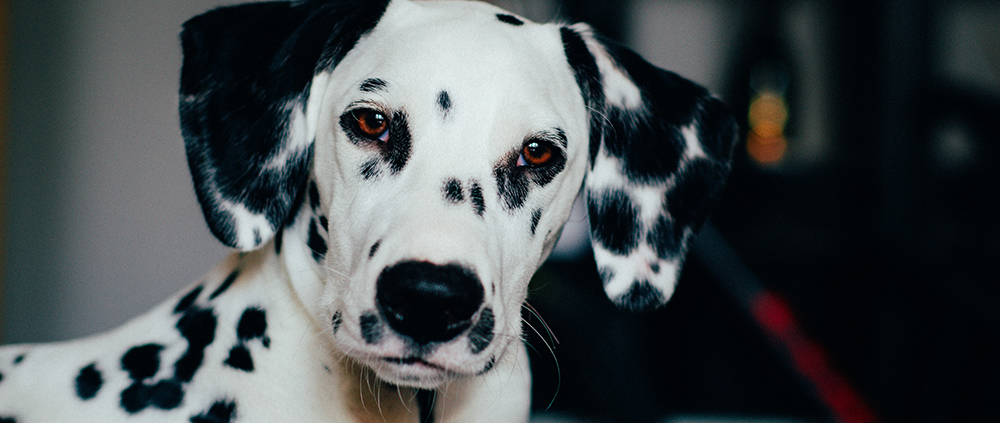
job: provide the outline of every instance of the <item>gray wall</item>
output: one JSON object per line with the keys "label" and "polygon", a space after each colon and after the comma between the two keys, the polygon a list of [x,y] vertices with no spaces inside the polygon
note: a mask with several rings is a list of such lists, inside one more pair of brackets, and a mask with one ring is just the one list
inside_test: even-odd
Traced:
{"label": "gray wall", "polygon": [[224,1],[216,0],[126,0],[50,1],[24,0],[12,2],[11,134],[8,162],[9,194],[5,201],[8,217],[2,329],[3,342],[27,342],[65,339],[109,329],[161,301],[164,297],[190,283],[225,255],[225,249],[212,238],[201,218],[187,172],[178,125],[176,94],[180,61],[178,31],[183,20]]}

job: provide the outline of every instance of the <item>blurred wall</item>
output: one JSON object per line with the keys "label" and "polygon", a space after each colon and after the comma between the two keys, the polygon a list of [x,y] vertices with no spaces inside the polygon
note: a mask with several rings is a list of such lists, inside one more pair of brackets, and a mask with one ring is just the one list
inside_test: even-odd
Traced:
{"label": "blurred wall", "polygon": [[4,253],[6,264],[1,323],[4,343],[60,340],[101,331],[118,325],[195,280],[226,253],[206,229],[192,191],[179,131],[176,95],[180,68],[179,27],[185,19],[226,1],[218,0],[132,0],[125,2],[109,0],[64,1],[16,0],[12,2],[12,31],[11,120],[8,165],[9,194],[4,203],[8,216],[8,235]]}

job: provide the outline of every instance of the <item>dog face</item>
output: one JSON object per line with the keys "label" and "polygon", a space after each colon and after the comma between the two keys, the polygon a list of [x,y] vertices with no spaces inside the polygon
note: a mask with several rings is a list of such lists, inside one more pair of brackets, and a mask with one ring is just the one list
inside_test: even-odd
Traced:
{"label": "dog face", "polygon": [[356,357],[375,357],[364,361],[391,381],[419,380],[421,384],[440,382],[449,373],[475,374],[483,371],[520,335],[520,309],[529,279],[551,248],[581,186],[585,170],[589,130],[586,109],[563,53],[557,28],[524,23],[515,26],[497,19],[498,10],[479,3],[445,4],[392,3],[376,27],[350,51],[334,69],[314,79],[312,96],[321,95],[313,171],[324,211],[329,215],[330,248],[323,265],[331,271],[325,297],[343,322],[360,322],[342,326],[334,336],[341,349]]}
{"label": "dog face", "polygon": [[314,316],[338,348],[392,383],[429,388],[456,377],[487,372],[521,334],[520,315],[529,279],[552,249],[577,193],[585,186],[596,260],[611,300],[630,309],[662,305],[672,292],[688,242],[701,223],[726,174],[735,132],[731,117],[701,87],[652,66],[628,50],[604,42],[585,26],[537,25],[485,4],[462,2],[414,2],[404,1],[266,3],[218,9],[185,24],[181,108],[182,124],[196,190],[213,233],[229,246],[254,250],[295,222],[302,203],[309,203],[323,225],[311,223],[309,244],[322,245],[314,263],[323,287],[319,298],[302,298],[308,304],[320,303]]}

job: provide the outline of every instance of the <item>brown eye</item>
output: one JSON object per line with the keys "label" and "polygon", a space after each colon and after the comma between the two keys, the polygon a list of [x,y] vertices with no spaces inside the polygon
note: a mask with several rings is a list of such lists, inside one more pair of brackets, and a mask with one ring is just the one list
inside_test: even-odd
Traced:
{"label": "brown eye", "polygon": [[385,115],[377,111],[369,109],[360,109],[351,112],[354,119],[356,129],[364,136],[374,139],[379,139],[383,141],[387,141],[388,135],[388,120]]}
{"label": "brown eye", "polygon": [[529,166],[534,167],[543,166],[550,162],[554,156],[553,147],[548,143],[540,141],[528,141],[523,147],[517,162],[517,166]]}

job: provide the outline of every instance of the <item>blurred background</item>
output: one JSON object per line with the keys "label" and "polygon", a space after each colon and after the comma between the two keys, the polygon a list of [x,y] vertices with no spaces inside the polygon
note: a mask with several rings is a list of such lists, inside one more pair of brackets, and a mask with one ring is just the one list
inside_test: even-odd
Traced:
{"label": "blurred background", "polygon": [[[555,256],[537,275],[528,298],[537,315],[527,312],[538,421],[719,422],[976,422],[1000,419],[1000,286],[997,282],[1000,252],[1000,2],[979,0],[746,0],[496,0],[499,5],[536,20],[582,20],[641,53],[652,62],[711,88],[731,106],[743,126],[732,177],[705,233],[698,240],[673,300],[653,313],[631,314],[613,309],[604,296],[585,240],[586,216],[576,212]],[[111,329],[194,281],[227,253],[206,229],[191,188],[177,122],[176,95],[181,54],[176,37],[182,21],[209,8],[235,1],[201,0],[60,1],[6,0],[2,4],[3,76],[0,189],[2,196],[0,339],[5,343],[62,340]]]}

